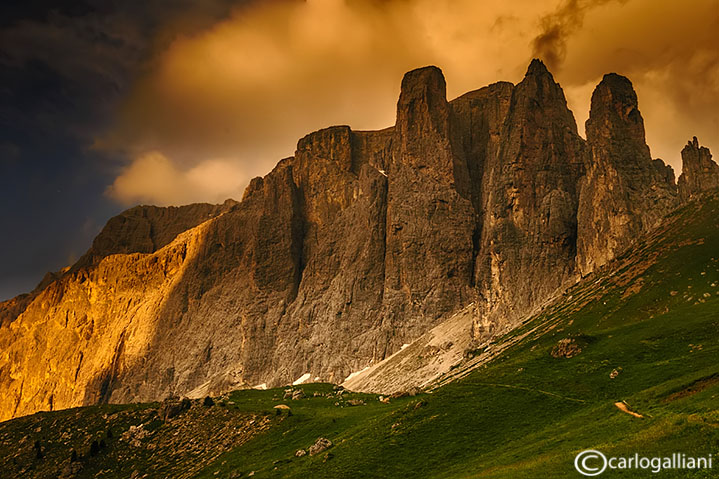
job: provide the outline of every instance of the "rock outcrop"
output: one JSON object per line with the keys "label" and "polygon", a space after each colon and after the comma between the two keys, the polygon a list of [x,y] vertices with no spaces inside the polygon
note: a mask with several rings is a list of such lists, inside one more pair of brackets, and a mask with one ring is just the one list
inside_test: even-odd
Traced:
{"label": "rock outcrop", "polygon": [[[475,280],[484,310],[484,324],[477,324],[476,334],[485,333],[487,317],[490,327],[515,322],[531,307],[559,288],[574,275],[577,233],[577,184],[582,173],[585,153],[584,141],[578,135],[573,115],[567,107],[564,93],[541,61],[533,60],[524,79],[514,88],[499,137],[495,155],[486,158],[482,186],[486,196],[483,213],[476,264]],[[502,321],[495,321],[493,317],[501,317]]]}
{"label": "rock outcrop", "polygon": [[682,149],[681,154],[683,167],[678,182],[679,195],[683,201],[687,201],[692,197],[714,189],[719,188],[719,166],[716,162],[712,160],[712,156],[708,148],[704,147],[700,147],[697,138],[695,137]]}
{"label": "rock outcrop", "polygon": [[233,200],[227,200],[223,205],[202,204],[194,204],[178,207],[136,206],[110,219],[103,229],[94,240],[90,249],[73,267],[78,268],[93,265],[106,256],[114,254],[143,253],[153,253],[171,242],[177,235],[202,223],[230,209],[238,203]]}
{"label": "rock outcrop", "polygon": [[[283,160],[265,177],[252,179],[240,202],[172,208],[136,207],[111,220],[85,256],[72,267],[47,277],[34,292],[0,304],[0,420],[49,409],[107,402],[149,401],[176,396],[199,398],[236,388],[286,385],[301,377],[341,383],[350,373],[377,363],[423,335],[425,343],[449,327],[435,329],[461,310],[474,312],[452,328],[452,343],[471,350],[473,342],[517,326],[522,317],[589,271],[611,259],[673,206],[676,193],[671,168],[650,157],[634,91],[626,78],[608,74],[594,93],[586,142],[580,137],[561,88],[540,61],[533,61],[520,84],[499,82],[448,102],[443,74],[436,66],[418,69],[404,75],[394,126],[378,131],[355,131],[344,125],[313,132],[300,140],[294,156]],[[698,166],[681,181],[690,193],[712,184],[698,173],[708,167]],[[684,161],[704,166],[708,152],[690,150]],[[449,367],[438,359],[426,370]],[[442,359],[457,353],[448,346]]]}
{"label": "rock outcrop", "polygon": [[656,225],[676,204],[676,189],[671,170],[660,160],[652,160],[645,139],[644,121],[638,108],[637,97],[630,81],[625,77],[615,74],[607,74],[592,94],[590,116],[586,123],[587,142],[590,152],[585,174],[580,185],[580,201],[578,213],[578,245],[577,260],[580,271],[585,274],[606,263],[631,244],[636,238]]}

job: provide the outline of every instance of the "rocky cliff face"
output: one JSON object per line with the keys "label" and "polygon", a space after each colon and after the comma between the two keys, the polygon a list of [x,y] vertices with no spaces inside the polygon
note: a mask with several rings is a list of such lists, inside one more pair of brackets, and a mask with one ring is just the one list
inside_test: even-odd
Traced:
{"label": "rocky cliff face", "polygon": [[692,197],[714,189],[719,188],[719,165],[712,160],[712,156],[708,148],[704,147],[700,147],[697,138],[695,136],[683,149],[681,153],[683,166],[683,170],[678,181],[679,196],[685,201]]}
{"label": "rocky cliff face", "polygon": [[589,153],[585,175],[580,182],[580,203],[578,213],[579,234],[577,259],[580,271],[585,274],[608,262],[640,235],[655,226],[659,220],[675,206],[676,194],[673,171],[660,160],[652,160],[646,143],[643,119],[639,110],[637,98],[631,83],[627,78],[616,74],[607,74],[592,94],[590,116],[586,124],[586,131]]}
{"label": "rocky cliff face", "polygon": [[[397,121],[392,141],[391,158],[386,172],[388,176],[386,226],[385,282],[383,292],[387,314],[385,319],[391,330],[408,321],[416,325],[410,330],[423,329],[436,321],[441,315],[470,300],[470,286],[472,266],[472,239],[476,218],[469,191],[469,179],[466,161],[453,138],[452,109],[446,98],[445,82],[442,73],[435,66],[409,72],[404,78],[397,108]],[[414,337],[405,333],[395,341],[409,342]],[[402,345],[393,341],[390,345],[392,350]]]}
{"label": "rocky cliff face", "polygon": [[[473,311],[468,343],[514,327],[524,315],[583,274],[608,261],[672,206],[676,195],[671,168],[650,158],[635,95],[627,79],[608,75],[594,93],[586,143],[579,135],[561,89],[541,62],[534,60],[518,85],[501,82],[447,101],[444,77],[436,66],[408,72],[402,82],[395,126],[383,130],[358,132],[342,125],[311,133],[299,141],[295,155],[281,161],[266,177],[252,180],[240,202],[172,208],[136,207],[111,220],[85,256],[73,267],[47,278],[35,292],[0,305],[0,420],[40,410],[96,403],[159,399],[171,395],[200,396],[240,387],[284,385],[308,374],[311,380],[342,382],[348,374],[384,359],[461,310]],[[705,163],[701,151],[684,162]],[[688,174],[686,184],[710,186]]]}
{"label": "rocky cliff face", "polygon": [[524,80],[514,88],[499,135],[495,154],[485,158],[482,188],[485,193],[475,276],[483,312],[476,332],[513,322],[540,300],[560,287],[574,274],[577,232],[577,183],[583,171],[585,151],[584,141],[579,137],[572,113],[568,110],[563,92],[542,63],[535,59],[530,65]]}

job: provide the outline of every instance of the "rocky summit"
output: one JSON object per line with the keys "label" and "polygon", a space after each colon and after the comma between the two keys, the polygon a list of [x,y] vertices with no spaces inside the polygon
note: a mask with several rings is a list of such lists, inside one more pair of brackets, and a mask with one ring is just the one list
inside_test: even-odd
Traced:
{"label": "rocky summit", "polygon": [[719,188],[719,165],[712,160],[712,156],[708,148],[700,146],[695,136],[681,151],[683,170],[678,182],[679,195],[685,201],[694,196]]}
{"label": "rocky summit", "polygon": [[580,183],[580,205],[577,216],[579,228],[578,247],[578,261],[580,271],[585,274],[606,263],[626,248],[640,235],[655,226],[662,217],[674,207],[677,195],[673,171],[659,159],[652,160],[645,138],[644,122],[638,108],[637,97],[629,80],[617,74],[607,74],[592,94],[590,116],[586,123],[587,144],[589,149],[586,172]]}
{"label": "rocky summit", "polygon": [[473,314],[465,343],[476,344],[513,328],[535,309],[617,256],[683,202],[719,186],[719,168],[695,138],[682,152],[684,170],[676,186],[672,169],[650,155],[637,98],[628,78],[607,74],[593,93],[586,140],[580,137],[562,90],[541,61],[533,60],[520,84],[496,83],[448,102],[444,77],[436,66],[409,71],[402,81],[395,125],[380,131],[355,131],[344,125],[313,132],[300,140],[294,156],[283,160],[265,177],[252,180],[240,202],[167,208],[138,206],[112,219],[77,264],[47,276],[35,291],[0,304],[0,421],[36,412],[90,404],[149,401],[175,396],[198,398],[240,388],[277,386],[304,381],[343,382],[349,374],[382,361],[470,306]]}

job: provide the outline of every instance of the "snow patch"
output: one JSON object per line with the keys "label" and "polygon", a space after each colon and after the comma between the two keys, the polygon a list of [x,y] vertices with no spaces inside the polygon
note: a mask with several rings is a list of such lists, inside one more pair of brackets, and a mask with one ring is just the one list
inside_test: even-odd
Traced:
{"label": "snow patch", "polygon": [[257,385],[252,388],[255,389],[266,390],[267,388],[266,382],[261,384]]}
{"label": "snow patch", "polygon": [[292,383],[292,385],[297,385],[305,383],[309,378],[310,380],[311,375],[310,373],[306,373]]}
{"label": "snow patch", "polygon": [[351,373],[349,376],[347,376],[344,382],[346,382],[355,377],[358,376],[363,373],[369,369],[370,369],[370,366],[368,366],[359,371]]}

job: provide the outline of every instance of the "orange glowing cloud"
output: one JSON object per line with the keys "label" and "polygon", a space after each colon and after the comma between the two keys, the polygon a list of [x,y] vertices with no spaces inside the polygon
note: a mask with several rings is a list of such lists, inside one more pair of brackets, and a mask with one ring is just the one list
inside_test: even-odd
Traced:
{"label": "orange glowing cloud", "polygon": [[163,206],[199,202],[208,202],[219,203],[229,197],[241,197],[241,181],[244,176],[240,167],[236,162],[221,160],[205,160],[185,170],[181,170],[160,152],[153,151],[137,156],[108,189],[108,195],[122,203],[145,203]]}
{"label": "orange glowing cloud", "polygon": [[[461,0],[440,3],[433,0],[312,0],[271,2],[238,9],[228,18],[192,36],[179,36],[165,49],[158,52],[147,75],[138,81],[115,127],[97,143],[99,147],[122,151],[132,160],[108,191],[123,204],[146,200],[168,205],[197,200],[218,201],[222,195],[236,196],[252,176],[264,174],[281,158],[292,154],[297,139],[309,132],[333,124],[348,124],[357,129],[383,128],[394,123],[394,111],[403,72],[432,63],[443,68],[451,97],[499,80],[519,81],[533,53],[548,56],[583,132],[591,91],[605,73],[615,71],[631,77],[637,89],[652,152],[677,168],[680,148],[690,136],[697,134],[704,143],[719,149],[717,114],[719,110],[718,61],[715,32],[719,30],[717,0],[697,0],[688,8],[667,0],[513,2]],[[212,158],[221,158],[225,173],[194,180],[199,171],[211,171]],[[166,185],[159,188],[145,177],[162,174]],[[555,37],[546,34],[558,25]]]}

